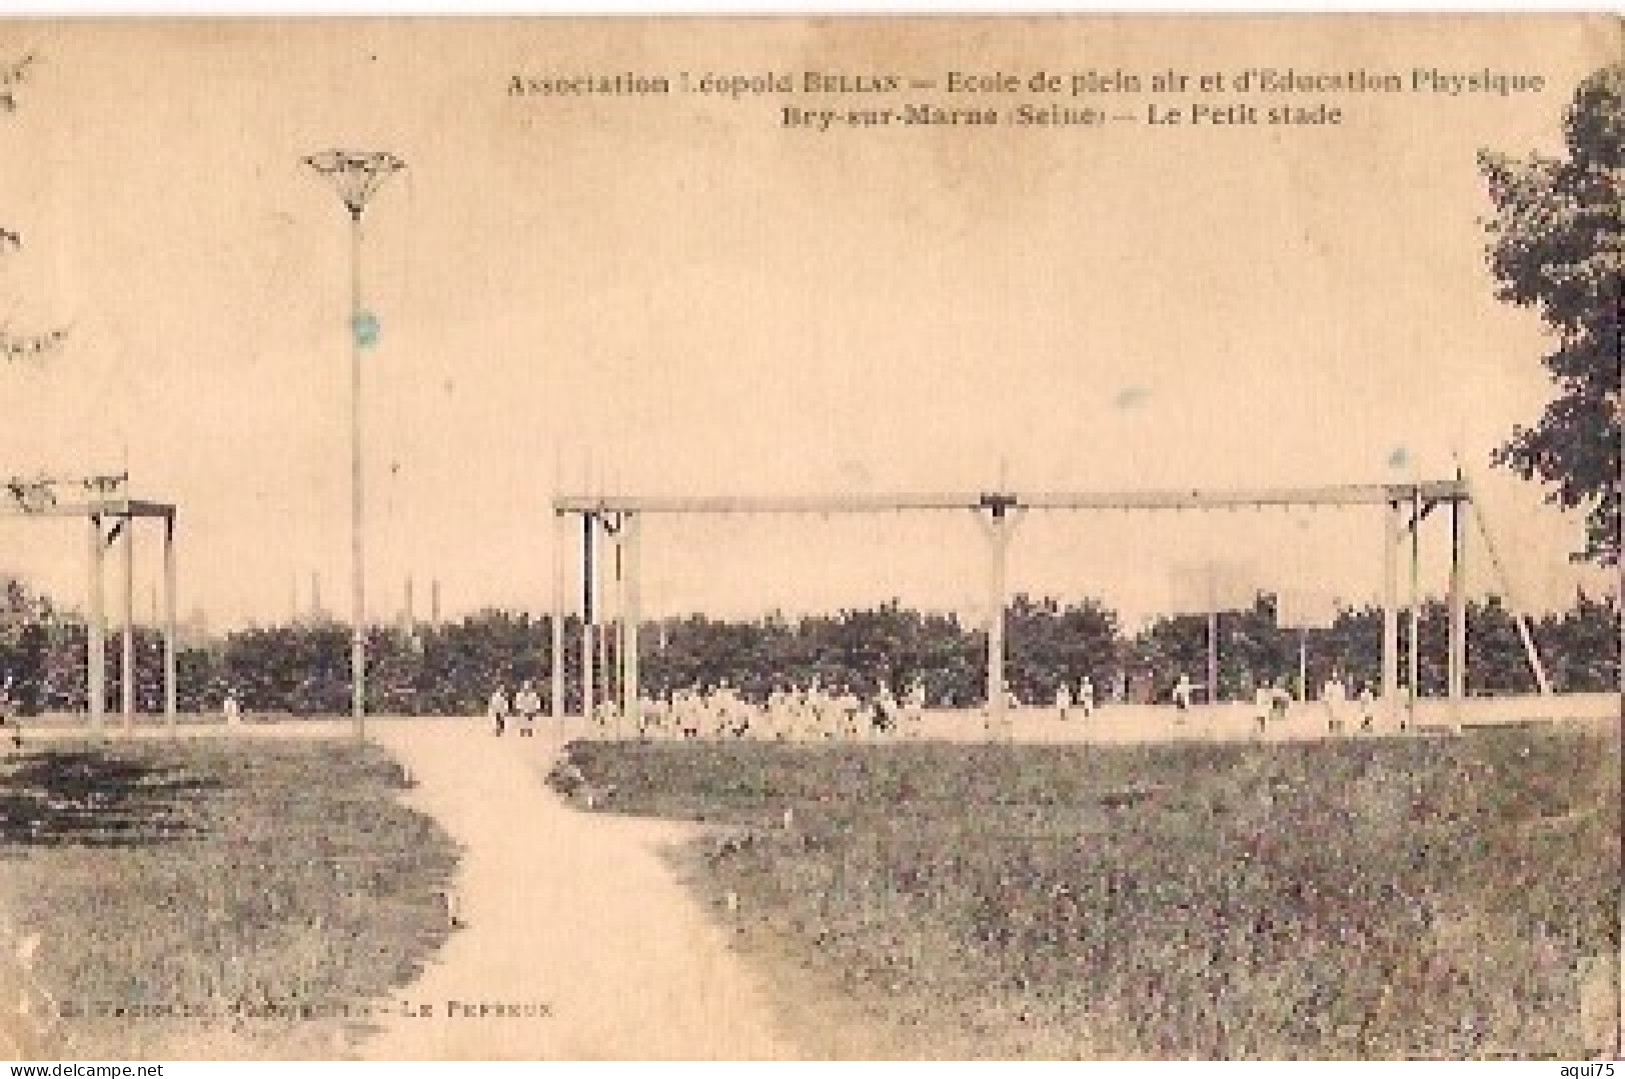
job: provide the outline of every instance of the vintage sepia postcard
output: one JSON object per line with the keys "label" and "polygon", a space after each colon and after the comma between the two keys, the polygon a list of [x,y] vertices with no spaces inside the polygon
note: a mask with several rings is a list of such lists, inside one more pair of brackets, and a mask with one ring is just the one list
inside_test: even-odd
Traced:
{"label": "vintage sepia postcard", "polygon": [[155,1075],[170,1060],[1546,1060],[1601,1077],[1621,1053],[1620,489],[1625,40],[1614,16],[780,16],[0,19],[0,979],[0,1054],[49,1075]]}

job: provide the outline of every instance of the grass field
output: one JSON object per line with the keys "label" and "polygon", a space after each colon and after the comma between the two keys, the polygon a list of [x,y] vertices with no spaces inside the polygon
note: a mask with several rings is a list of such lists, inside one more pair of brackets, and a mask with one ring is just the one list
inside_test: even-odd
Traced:
{"label": "grass field", "polygon": [[776,988],[789,1026],[812,1055],[919,1057],[1389,1058],[1582,1057],[1616,1050],[1620,896],[1619,735],[1594,729],[1545,728],[1331,742],[1073,746],[900,744],[827,746],[760,743],[573,743],[569,755],[591,783],[618,788],[609,810],[714,822],[715,835],[684,855],[686,870]]}
{"label": "grass field", "polygon": [[[403,774],[378,747],[331,739],[290,738],[252,741],[154,739],[123,743],[53,742],[0,761],[0,1011],[0,1048],[38,1058],[337,1057],[365,1026],[363,1006],[410,978],[449,931],[441,894],[455,867],[457,853],[435,823],[400,804]],[[40,1024],[11,1020],[18,993],[29,996]],[[27,958],[29,936],[38,934],[37,951]]]}

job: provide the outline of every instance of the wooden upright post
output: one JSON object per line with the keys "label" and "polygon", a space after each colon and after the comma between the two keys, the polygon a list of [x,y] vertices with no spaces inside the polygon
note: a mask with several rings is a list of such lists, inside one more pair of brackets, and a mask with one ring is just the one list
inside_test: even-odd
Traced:
{"label": "wooden upright post", "polygon": [[121,689],[121,712],[123,728],[126,734],[133,731],[136,705],[136,673],[134,627],[134,551],[135,517],[127,514],[122,521],[122,556]]}
{"label": "wooden upright post", "polygon": [[177,583],[175,541],[175,514],[171,512],[164,516],[164,546],[163,551],[164,587],[164,703],[166,722],[173,732],[177,722],[177,602],[176,597]]}
{"label": "wooden upright post", "polygon": [[1550,695],[1552,690],[1526,615],[1514,592],[1511,580],[1500,558],[1481,505],[1474,500],[1472,507],[1474,516],[1489,559],[1499,578],[1523,645],[1526,657],[1539,692],[1543,696]]}
{"label": "wooden upright post", "polygon": [[103,517],[99,514],[91,514],[89,518],[87,644],[87,708],[90,725],[95,734],[103,733],[106,700],[105,689],[105,664],[103,570],[105,539],[103,532]]}
{"label": "wooden upright post", "polygon": [[1463,718],[1465,690],[1466,650],[1465,555],[1462,502],[1458,499],[1450,503],[1451,552],[1449,610],[1449,691],[1451,722],[1453,727],[1460,728]]}
{"label": "wooden upright post", "polygon": [[1397,502],[1388,504],[1385,508],[1384,528],[1382,658],[1382,688],[1383,706],[1389,721],[1398,724],[1400,717],[1398,678],[1398,603],[1398,554],[1400,539],[1400,507]]}
{"label": "wooden upright post", "polygon": [[[1214,597],[1214,602],[1210,606],[1207,619],[1206,702],[1209,706],[1217,705],[1219,696],[1218,684],[1219,664],[1219,614],[1216,604],[1216,587],[1211,593]],[[1210,572],[1216,573],[1216,568]]]}
{"label": "wooden upright post", "polygon": [[987,670],[986,687],[989,730],[1002,732],[1008,718],[1005,668],[1006,628],[1005,603],[1007,588],[1007,552],[1016,521],[1013,500],[1001,495],[984,504],[989,516],[982,521],[989,542]]}
{"label": "wooden upright post", "polygon": [[610,542],[608,605],[601,632],[602,666],[601,694],[604,701],[612,706],[614,713],[613,735],[617,740],[622,737],[625,714],[622,697],[624,690],[620,660],[624,621],[623,562],[625,513],[617,514]]}
{"label": "wooden upright post", "polygon": [[564,651],[565,633],[564,624],[565,562],[566,531],[563,526],[567,519],[564,515],[555,513],[552,534],[553,562],[553,580],[550,625],[549,671],[550,675],[550,713],[556,724],[564,719],[565,668]]}
{"label": "wooden upright post", "polygon": [[1309,701],[1308,684],[1307,651],[1307,627],[1299,626],[1298,655],[1298,698],[1301,703]]}
{"label": "wooden upright post", "polygon": [[595,518],[592,513],[583,513],[581,517],[583,542],[582,553],[582,616],[581,639],[581,706],[583,719],[591,719],[595,703],[594,672],[596,663],[595,632],[595,555],[594,548]]}
{"label": "wooden upright post", "polygon": [[1001,731],[1007,718],[1006,678],[1005,674],[1006,586],[1007,566],[1006,557],[1008,534],[1002,514],[995,514],[991,541],[988,601],[989,611],[988,620],[986,693],[990,728]]}
{"label": "wooden upright post", "polygon": [[623,515],[621,535],[622,567],[621,643],[620,648],[621,671],[622,712],[630,732],[635,734],[641,730],[638,644],[640,623],[640,516],[634,512]]}
{"label": "wooden upright post", "polygon": [[1422,510],[1420,488],[1413,486],[1411,501],[1412,510],[1410,525],[1410,573],[1409,612],[1407,725],[1414,725],[1420,690],[1419,684],[1420,666],[1420,529]]}

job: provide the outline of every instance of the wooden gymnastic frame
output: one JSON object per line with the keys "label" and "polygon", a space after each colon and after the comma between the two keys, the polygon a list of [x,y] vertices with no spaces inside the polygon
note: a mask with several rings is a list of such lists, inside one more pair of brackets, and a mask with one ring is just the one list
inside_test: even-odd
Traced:
{"label": "wooden gymnastic frame", "polygon": [[[104,596],[106,551],[117,542],[121,550],[121,714],[124,731],[133,730],[136,710],[136,675],[134,629],[134,523],[144,518],[162,521],[164,597],[163,632],[164,712],[166,724],[173,728],[177,717],[176,508],[173,504],[130,498],[126,492],[128,476],[120,474],[68,480],[50,477],[9,480],[0,496],[0,515],[29,518],[83,518],[88,524],[87,565],[87,718],[92,731],[102,733],[106,707],[105,607]],[[83,492],[64,499],[58,492],[66,486]]]}
{"label": "wooden gymnastic frame", "polygon": [[[594,701],[591,670],[594,627],[595,535],[601,533],[619,548],[626,582],[620,618],[620,712],[636,728],[639,699],[638,660],[640,519],[646,515],[812,515],[970,511],[977,515],[989,544],[986,701],[991,724],[1004,720],[1006,562],[1015,527],[1026,513],[1049,511],[1197,511],[1279,507],[1382,507],[1385,513],[1383,562],[1382,695],[1389,717],[1404,726],[1414,722],[1419,683],[1420,565],[1419,532],[1422,521],[1438,506],[1449,507],[1451,552],[1449,578],[1448,695],[1452,723],[1459,725],[1466,683],[1465,513],[1475,505],[1469,485],[1459,472],[1454,479],[1369,484],[1227,490],[1174,490],[1020,494],[1005,492],[822,496],[768,496],[658,497],[562,495],[553,501],[556,528],[550,664],[554,718],[565,717],[563,624],[570,518],[579,518],[581,531],[583,667],[581,715],[590,715]],[[1400,547],[1410,550],[1406,696],[1399,695]],[[1540,693],[1551,692],[1526,616],[1514,609],[1520,636]],[[1496,570],[1506,587],[1506,575],[1479,512],[1478,522]]]}

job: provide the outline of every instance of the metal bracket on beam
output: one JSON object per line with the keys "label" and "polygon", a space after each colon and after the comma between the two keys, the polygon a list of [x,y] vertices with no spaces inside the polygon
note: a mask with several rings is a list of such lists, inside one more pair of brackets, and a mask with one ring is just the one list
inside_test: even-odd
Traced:
{"label": "metal bracket on beam", "polygon": [[1417,513],[1406,523],[1405,530],[1409,532],[1413,531],[1418,527],[1419,523],[1427,517],[1433,509],[1447,501],[1455,501],[1435,498],[1424,502]]}
{"label": "metal bracket on beam", "polygon": [[1021,504],[1017,496],[1006,493],[984,492],[978,497],[978,508],[990,511],[994,517],[1001,518],[1007,515],[1010,511],[1020,508]]}

